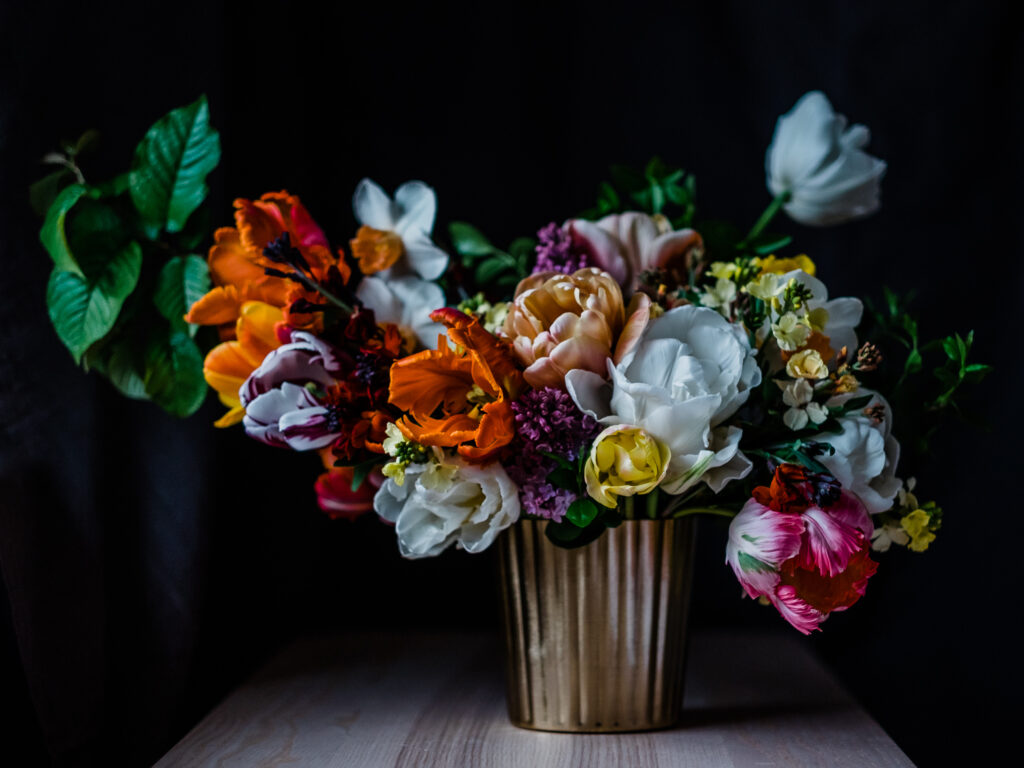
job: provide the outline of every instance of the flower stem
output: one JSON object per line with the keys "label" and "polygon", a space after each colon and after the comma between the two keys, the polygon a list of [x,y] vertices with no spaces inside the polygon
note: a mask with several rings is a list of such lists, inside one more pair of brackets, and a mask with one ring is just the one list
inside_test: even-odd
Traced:
{"label": "flower stem", "polygon": [[791,192],[786,190],[775,197],[758,219],[748,233],[745,239],[738,244],[737,249],[743,250],[756,238],[760,235],[771,222],[782,208],[791,198]]}
{"label": "flower stem", "polygon": [[646,510],[648,519],[657,519],[658,515],[658,510],[660,499],[660,492],[656,489],[647,495],[647,508]]}

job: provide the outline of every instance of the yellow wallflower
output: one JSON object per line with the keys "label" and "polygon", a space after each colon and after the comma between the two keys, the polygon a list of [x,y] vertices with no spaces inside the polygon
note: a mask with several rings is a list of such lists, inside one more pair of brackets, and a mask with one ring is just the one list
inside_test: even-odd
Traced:
{"label": "yellow wallflower", "polygon": [[641,428],[628,425],[616,425],[606,429],[595,439],[584,472],[588,493],[596,502],[614,509],[620,496],[643,495],[655,490],[665,475],[671,455],[670,449]]}
{"label": "yellow wallflower", "polygon": [[755,264],[761,268],[761,274],[769,273],[782,274],[798,269],[803,271],[809,275],[814,276],[816,271],[816,267],[813,261],[803,253],[797,256],[786,258],[778,258],[773,255],[763,258],[759,258],[755,260]]}
{"label": "yellow wallflower", "polygon": [[786,373],[794,378],[800,378],[821,380],[828,377],[828,367],[817,350],[813,349],[805,349],[791,356],[786,365]]}
{"label": "yellow wallflower", "polygon": [[927,511],[919,508],[911,512],[902,518],[900,523],[904,531],[910,536],[911,540],[908,548],[916,552],[924,552],[936,537],[929,527],[931,518]]}

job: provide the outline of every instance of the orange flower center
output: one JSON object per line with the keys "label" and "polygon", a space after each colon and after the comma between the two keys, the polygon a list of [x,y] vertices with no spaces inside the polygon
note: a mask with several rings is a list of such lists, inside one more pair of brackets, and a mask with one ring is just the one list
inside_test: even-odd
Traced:
{"label": "orange flower center", "polygon": [[364,274],[371,274],[388,269],[394,265],[403,252],[403,246],[401,238],[395,232],[379,230],[366,226],[361,226],[357,232],[356,237],[349,242],[352,252]]}

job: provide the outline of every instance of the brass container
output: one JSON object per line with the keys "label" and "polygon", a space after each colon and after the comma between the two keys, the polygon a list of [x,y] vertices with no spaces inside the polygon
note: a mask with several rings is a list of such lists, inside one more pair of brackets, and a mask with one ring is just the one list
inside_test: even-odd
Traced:
{"label": "brass container", "polygon": [[686,643],[686,628],[692,580],[694,521],[689,517],[678,520],[631,520],[605,532],[598,540],[578,549],[567,550],[554,545],[543,534],[547,521],[521,520],[501,536],[500,555],[506,642],[507,702],[511,723],[524,728],[566,732],[606,732],[650,730],[675,726],[680,716]]}

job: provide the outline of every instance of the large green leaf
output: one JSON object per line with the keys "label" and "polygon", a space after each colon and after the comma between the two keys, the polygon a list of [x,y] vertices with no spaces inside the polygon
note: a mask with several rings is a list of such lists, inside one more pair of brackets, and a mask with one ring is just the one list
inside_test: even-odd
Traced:
{"label": "large green leaf", "polygon": [[56,197],[48,209],[40,234],[40,240],[50,255],[57,269],[82,275],[82,270],[75,259],[68,242],[65,227],[67,215],[72,208],[87,192],[86,187],[80,184],[71,184],[63,189]]}
{"label": "large green leaf", "polygon": [[153,298],[154,304],[160,312],[175,328],[182,329],[187,327],[190,335],[194,336],[198,326],[185,324],[183,317],[193,304],[209,290],[210,280],[208,268],[205,260],[197,255],[175,256],[164,265],[159,275]]}
{"label": "large green leaf", "polygon": [[204,178],[216,167],[220,157],[219,135],[209,123],[209,109],[204,95],[195,102],[172,111],[154,124],[136,148],[129,179],[131,196],[148,236],[155,239],[162,228],[172,233],[181,231],[190,215],[202,202],[208,191]]}
{"label": "large green leaf", "polygon": [[146,346],[144,383],[146,391],[152,400],[172,415],[183,417],[191,415],[202,405],[207,389],[202,370],[203,360],[201,352],[191,337],[185,331],[173,329],[164,326],[161,330],[153,332]]}
{"label": "large green leaf", "polygon": [[59,337],[78,363],[89,346],[103,337],[113,326],[124,301],[135,287],[141,270],[142,252],[137,242],[129,242],[116,252],[101,266],[98,261],[92,262],[89,274],[55,268],[51,275],[47,290],[47,301],[50,318]]}

